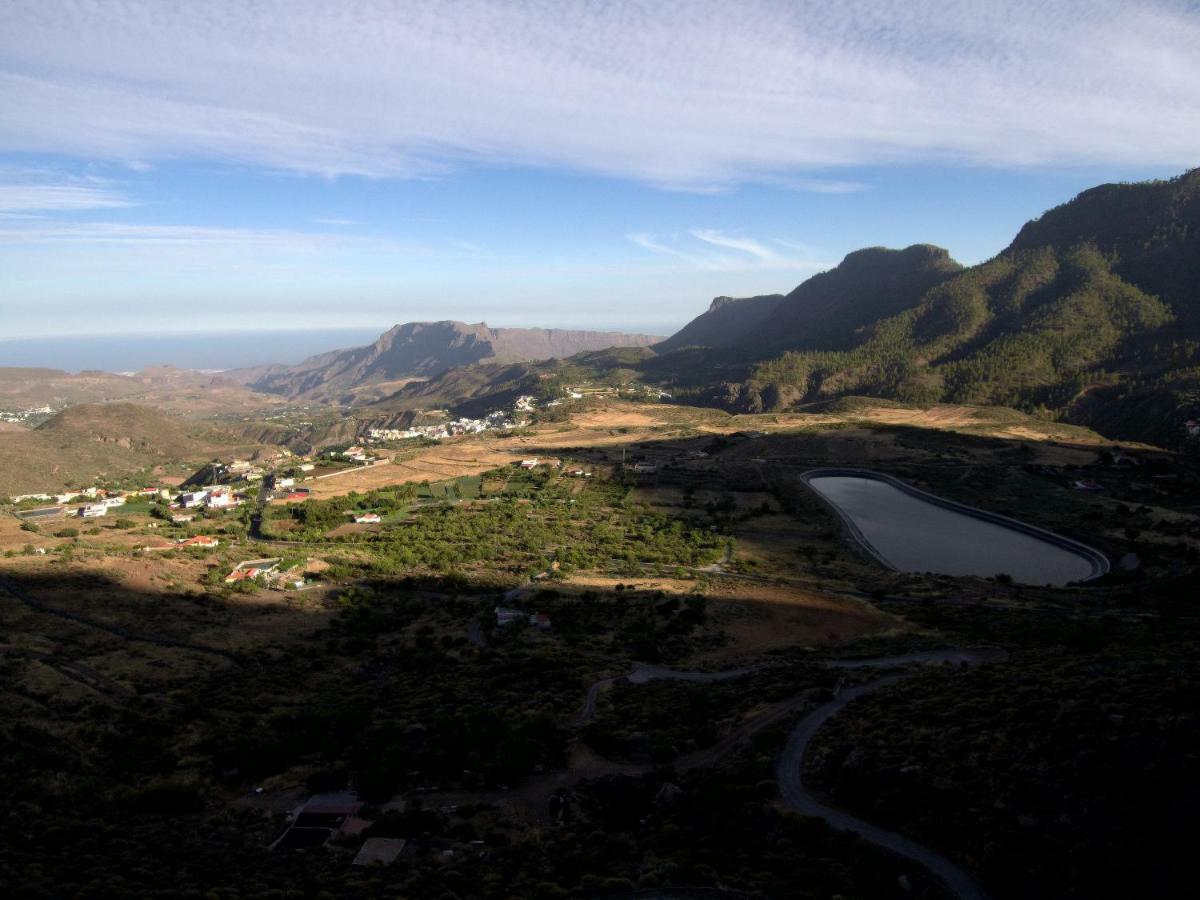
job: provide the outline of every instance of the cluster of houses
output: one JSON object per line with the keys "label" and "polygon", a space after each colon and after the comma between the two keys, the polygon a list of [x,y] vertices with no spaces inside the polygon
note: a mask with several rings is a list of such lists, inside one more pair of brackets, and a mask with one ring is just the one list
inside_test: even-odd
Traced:
{"label": "cluster of houses", "polygon": [[469,418],[463,417],[447,422],[428,425],[412,426],[406,429],[385,429],[373,428],[368,431],[368,440],[372,442],[380,442],[421,438],[441,440],[464,435],[477,434],[495,430],[508,430],[526,423],[520,420],[512,418],[509,413],[502,411],[495,411],[482,418]]}
{"label": "cluster of houses", "polygon": [[17,424],[30,424],[53,415],[57,410],[50,406],[44,406],[18,410],[0,410],[0,421]]}
{"label": "cluster of houses", "polygon": [[197,488],[180,494],[175,502],[180,509],[194,509],[198,508],[219,509],[225,509],[237,507],[248,499],[245,494],[235,493],[228,485],[214,485],[206,487]]}
{"label": "cluster of houses", "polygon": [[0,409],[0,422],[10,422],[14,425],[36,425],[38,421],[48,418],[60,410],[53,407],[31,407],[27,409]]}
{"label": "cluster of houses", "polygon": [[[44,493],[18,495],[10,498],[12,502],[39,501],[51,502],[61,507],[77,502],[83,501],[72,513],[80,518],[97,518],[106,516],[110,509],[124,506],[130,499],[159,499],[167,501],[179,509],[225,509],[237,507],[246,501],[246,495],[234,492],[228,485],[214,485],[175,493],[168,488],[150,487],[127,491],[116,491],[92,487],[52,495]],[[192,515],[174,515],[171,520],[177,524],[191,521]]]}

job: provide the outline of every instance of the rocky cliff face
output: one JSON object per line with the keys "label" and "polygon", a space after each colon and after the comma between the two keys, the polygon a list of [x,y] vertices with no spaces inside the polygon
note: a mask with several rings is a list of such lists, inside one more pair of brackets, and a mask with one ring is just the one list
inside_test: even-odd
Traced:
{"label": "rocky cliff face", "polygon": [[657,337],[622,333],[552,329],[489,328],[485,323],[472,324],[450,321],[399,324],[383,334],[372,345],[320,354],[294,366],[270,366],[239,370],[228,375],[255,389],[292,398],[323,399],[347,399],[364,387],[432,377],[446,370],[479,362],[515,362],[571,356],[576,353],[615,347],[651,345]]}

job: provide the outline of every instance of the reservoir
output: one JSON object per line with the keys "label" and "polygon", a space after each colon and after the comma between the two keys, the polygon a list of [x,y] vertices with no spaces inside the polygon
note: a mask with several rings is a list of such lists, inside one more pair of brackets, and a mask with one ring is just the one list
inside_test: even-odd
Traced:
{"label": "reservoir", "polygon": [[1076,541],[1006,517],[936,497],[883,474],[868,471],[826,469],[809,471],[800,477],[839,514],[857,541],[882,564],[900,571],[988,577],[1004,572],[1019,583],[1060,585],[1096,577],[1108,571],[1108,561],[1102,553]]}

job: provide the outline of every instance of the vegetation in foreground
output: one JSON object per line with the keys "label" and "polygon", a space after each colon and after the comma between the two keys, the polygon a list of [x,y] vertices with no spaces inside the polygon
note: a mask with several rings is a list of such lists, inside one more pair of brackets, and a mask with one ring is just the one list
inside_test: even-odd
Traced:
{"label": "vegetation in foreground", "polygon": [[[267,528],[298,545],[254,544],[234,529],[216,552],[130,559],[132,536],[150,517],[133,510],[134,527],[54,539],[46,560],[23,555],[4,561],[6,583],[42,607],[5,594],[1,750],[8,805],[0,877],[22,896],[601,897],[657,885],[725,886],[766,897],[939,897],[939,888],[918,868],[779,808],[773,770],[794,713],[719,753],[721,738],[790,695],[817,703],[834,685],[821,659],[995,643],[1010,650],[1009,662],[977,670],[929,672],[848,708],[821,735],[811,774],[839,802],[928,843],[975,869],[998,896],[1103,895],[1115,886],[1165,894],[1194,835],[1179,821],[1195,779],[1195,613],[1177,587],[1194,578],[1197,477],[1181,466],[1167,482],[1111,464],[1094,446],[1045,446],[904,428],[818,430],[746,440],[712,436],[641,444],[635,455],[674,463],[635,479],[496,471],[471,483],[405,488],[276,508]],[[795,469],[851,457],[871,460],[949,497],[994,507],[1088,539],[1115,555],[1137,552],[1141,567],[1093,586],[1053,589],[881,572],[837,539],[835,522],[795,483]],[[370,829],[308,850],[267,850],[310,792],[358,790]],[[334,562],[311,592],[235,594],[204,574],[272,548]],[[818,591],[830,604],[803,639],[750,643],[714,584],[742,585],[747,613]],[[710,657],[743,648],[725,664],[764,667],[740,679],[706,685],[620,680],[635,660],[710,669]],[[881,609],[874,637],[844,644],[819,619],[866,603]],[[349,864],[365,836],[405,837],[410,845],[392,867],[361,869]],[[495,605],[545,612],[554,627],[496,626]],[[575,725],[587,686],[614,677],[590,725]],[[354,509],[385,512],[383,525],[336,534]],[[579,450],[580,464],[605,474],[618,451]],[[1086,474],[1105,479],[1104,495],[1078,494],[1068,485]],[[162,577],[136,589],[117,576],[138,566]],[[510,601],[501,591],[545,572]]]}

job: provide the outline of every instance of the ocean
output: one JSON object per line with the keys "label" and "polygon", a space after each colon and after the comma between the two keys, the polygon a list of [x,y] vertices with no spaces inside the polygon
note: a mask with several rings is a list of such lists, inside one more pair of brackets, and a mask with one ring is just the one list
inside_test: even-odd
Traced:
{"label": "ocean", "polygon": [[318,353],[372,343],[389,325],[373,329],[334,329],[291,331],[210,332],[114,335],[67,335],[60,337],[0,338],[0,366],[45,367],[68,371],[99,370],[110,372],[131,372],[158,365],[205,370],[219,370],[271,363],[293,364]]}

